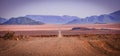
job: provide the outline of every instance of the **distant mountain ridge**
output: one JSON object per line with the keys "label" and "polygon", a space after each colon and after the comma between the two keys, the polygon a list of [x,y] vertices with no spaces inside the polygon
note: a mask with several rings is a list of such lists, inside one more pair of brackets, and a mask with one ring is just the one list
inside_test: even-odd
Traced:
{"label": "distant mountain ridge", "polygon": [[0,24],[4,23],[4,22],[8,20],[4,18],[2,18],[0,16]]}
{"label": "distant mountain ridge", "polygon": [[12,25],[10,24],[15,25],[34,25],[39,24],[43,24],[45,23],[35,21],[29,18],[23,17],[20,17],[16,18],[12,18],[2,24],[6,24],[4,25],[8,24],[6,25]]}
{"label": "distant mountain ridge", "polygon": [[87,17],[83,19],[74,19],[74,20],[67,23],[68,24],[94,24],[98,23],[102,24],[109,23],[120,23],[120,10],[118,11],[117,11],[107,15],[107,14],[102,15],[98,16],[93,16]]}
{"label": "distant mountain ridge", "polygon": [[33,20],[43,22],[47,24],[64,24],[68,22],[73,20],[74,19],[80,19],[78,17],[74,16],[66,16],[68,15],[61,16],[49,15],[29,15],[25,16],[25,17],[33,19]]}
{"label": "distant mountain ridge", "polygon": [[7,25],[11,24],[22,25],[28,25],[26,24],[30,25],[34,25],[38,24],[36,25],[47,24],[99,24],[114,23],[120,23],[120,10],[109,14],[105,14],[98,16],[92,16],[84,18],[80,18],[76,16],[70,16],[66,15],[62,16],[50,15],[27,15],[22,17],[12,18],[11,18],[8,20],[4,18],[0,18],[0,24],[9,24]]}

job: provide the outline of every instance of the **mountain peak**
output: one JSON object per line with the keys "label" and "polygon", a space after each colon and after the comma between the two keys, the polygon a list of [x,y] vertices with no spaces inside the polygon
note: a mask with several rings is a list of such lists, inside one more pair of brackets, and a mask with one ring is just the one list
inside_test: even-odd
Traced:
{"label": "mountain peak", "polygon": [[36,21],[40,21],[45,23],[48,24],[64,24],[74,19],[76,17],[68,16],[69,15],[62,16],[50,15],[28,15],[24,17],[30,18]]}
{"label": "mountain peak", "polygon": [[95,16],[91,16],[84,18],[80,18],[76,16],[62,15],[64,16],[52,15],[27,15],[23,17],[11,18],[7,21],[5,21],[5,19],[0,17],[0,25],[2,20],[3,25],[4,24],[45,24],[43,23],[48,24],[96,24],[96,22],[99,23],[120,23],[120,10],[117,11],[110,14],[104,14],[99,16],[93,15]]}
{"label": "mountain peak", "polygon": [[7,21],[7,19],[0,17],[0,24],[5,23],[3,22]]}
{"label": "mountain peak", "polygon": [[120,17],[120,10],[117,11],[112,13],[110,14],[112,15],[119,15]]}
{"label": "mountain peak", "polygon": [[39,24],[43,24],[45,23],[35,21],[29,18],[23,17],[20,17],[16,18],[12,18],[2,24],[11,24],[24,25],[30,25]]}

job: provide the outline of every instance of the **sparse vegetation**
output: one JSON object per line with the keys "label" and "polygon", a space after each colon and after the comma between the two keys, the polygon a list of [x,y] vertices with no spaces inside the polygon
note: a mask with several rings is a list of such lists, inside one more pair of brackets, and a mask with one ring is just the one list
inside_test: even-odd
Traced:
{"label": "sparse vegetation", "polygon": [[[15,49],[13,50],[15,50],[19,47],[24,47],[22,48],[24,49],[20,48],[22,49],[19,51],[23,51],[30,52],[31,54],[45,56],[49,55],[50,56],[84,56],[85,53],[86,55],[87,56],[93,56],[95,52],[96,52],[95,56],[107,55],[110,56],[119,56],[120,50],[120,37],[119,39],[120,35],[118,34],[64,34],[63,33],[62,38],[58,38],[57,39],[58,35],[53,35],[49,34],[43,35],[18,35],[16,36],[14,32],[6,32],[4,36],[2,38],[4,37],[6,39],[22,40],[26,40],[28,39],[29,41],[14,41],[12,42],[16,42],[18,43],[14,45],[18,46],[13,48]],[[1,50],[9,50],[7,49],[3,47],[2,46]],[[13,46],[11,47],[8,49],[12,51],[13,49],[9,49],[13,47],[14,46],[12,45],[10,45]],[[30,55],[26,55],[30,53],[26,53],[24,55],[28,56]],[[42,39],[38,39],[40,38],[42,37]],[[30,51],[28,51],[28,49],[29,48]],[[17,51],[19,52],[18,49]],[[43,52],[45,53],[40,53]],[[20,43],[22,42],[22,44]],[[27,48],[25,47],[29,47]],[[16,53],[18,52],[14,52]],[[17,55],[19,54],[15,54]],[[53,38],[54,37],[56,38]],[[18,44],[20,45],[17,45]],[[54,52],[55,51],[57,52]],[[36,53],[37,51],[37,54]]]}
{"label": "sparse vegetation", "polygon": [[[54,26],[50,26],[50,30],[48,27],[48,25],[44,26],[39,26],[35,25],[29,26],[24,25],[16,26],[8,25],[10,26],[1,26],[1,31],[0,33],[2,41],[0,41],[0,56],[34,56],[120,56],[120,31],[114,30],[105,30],[107,29],[101,30],[101,28],[109,28],[109,27],[105,25],[105,26],[100,25],[100,27],[99,28],[97,23],[96,25],[92,25],[95,27],[91,28],[89,29],[91,30],[85,29],[90,27],[90,25],[84,25],[86,26],[79,25],[69,26],[65,26],[63,25],[61,29],[61,38],[57,37],[59,36],[58,31],[58,26],[52,25]],[[72,31],[72,28],[77,27],[81,26],[79,27],[84,27],[86,28],[74,29]],[[6,30],[9,29],[10,31],[14,31],[13,33]],[[35,29],[35,32],[34,30],[32,31],[31,29]],[[5,33],[2,31],[7,31],[7,32]],[[48,29],[48,30],[42,30],[44,29]],[[115,27],[114,25],[111,27]],[[20,41],[15,41],[18,40]],[[119,26],[118,24],[117,26]],[[26,29],[28,30],[25,30]],[[3,40],[4,39],[6,40]],[[8,40],[9,39],[11,40]]]}
{"label": "sparse vegetation", "polygon": [[5,40],[12,39],[14,39],[14,36],[15,32],[11,32],[9,31],[7,32],[6,32],[2,38]]}

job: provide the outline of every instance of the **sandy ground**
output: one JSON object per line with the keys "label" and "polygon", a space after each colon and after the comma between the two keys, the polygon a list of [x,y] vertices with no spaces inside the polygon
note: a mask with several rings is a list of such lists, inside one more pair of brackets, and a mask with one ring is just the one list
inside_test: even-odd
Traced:
{"label": "sandy ground", "polygon": [[[15,31],[15,34],[22,35],[28,35],[28,36],[30,38],[23,40],[17,40],[19,41],[13,40],[0,40],[0,56],[120,56],[120,30],[120,24],[99,24],[91,25],[87,24],[89,25],[61,25],[63,26],[57,25],[18,25],[0,25],[0,34],[4,33],[1,31]],[[38,37],[33,37],[29,36],[30,35],[35,35],[35,36],[43,34],[49,34],[47,35],[54,34],[58,34],[58,32],[54,31],[59,29],[59,28],[60,26],[63,34],[73,35],[71,34],[77,35],[75,34],[87,33],[84,35],[80,35],[80,37],[60,37],[62,38],[54,37],[42,37],[44,38]],[[71,30],[72,27],[81,27],[94,28],[98,29],[105,28],[111,29],[116,31],[96,30],[90,30],[70,31],[63,31],[66,30]],[[95,33],[101,34],[99,35],[95,36],[93,35],[89,35],[89,33]],[[112,33],[119,33],[116,35],[110,33]],[[100,33],[106,34],[107,35],[101,35],[102,34]],[[105,33],[109,33],[109,35],[108,35]],[[49,30],[51,31],[48,31]]]}
{"label": "sandy ground", "polygon": [[[67,38],[65,37],[61,37],[57,38],[59,37],[54,38],[50,37],[52,38],[32,38],[25,40],[17,40],[19,41],[11,40],[1,40],[0,43],[0,56],[119,56],[120,54],[120,43],[119,45],[120,41],[119,36],[116,36],[116,37],[108,39],[94,39],[94,36],[93,39],[76,37]],[[115,40],[116,39],[118,40]]]}
{"label": "sandy ground", "polygon": [[89,28],[102,29],[104,28],[105,29],[120,30],[120,24],[80,24],[66,25],[50,25],[44,24],[46,25],[0,25],[0,31],[34,31],[38,30],[36,31],[43,30],[59,30],[57,29],[61,28],[61,30],[70,30],[74,27],[85,27]]}

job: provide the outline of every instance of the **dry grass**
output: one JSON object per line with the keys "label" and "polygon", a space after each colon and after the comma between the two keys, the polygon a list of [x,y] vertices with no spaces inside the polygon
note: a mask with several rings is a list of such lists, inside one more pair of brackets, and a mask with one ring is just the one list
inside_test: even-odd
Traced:
{"label": "dry grass", "polygon": [[[22,35],[18,36],[19,38],[28,39],[30,40],[25,41],[27,40],[21,40],[17,41],[13,40],[1,40],[0,43],[0,56],[119,56],[120,54],[120,35],[118,34],[82,34],[78,35],[74,35],[74,38],[73,35],[67,35],[69,36],[73,36],[71,37],[65,37],[67,36],[59,38],[57,37],[46,37],[48,38],[42,37],[41,39],[41,36],[24,36]],[[28,38],[23,38],[25,37],[30,37]]]}
{"label": "dry grass", "polygon": [[[79,24],[77,25],[62,25],[61,27],[62,33],[62,37],[58,37],[58,27],[61,25],[18,25],[0,25],[0,56],[120,56],[120,24],[88,24],[82,25],[84,24],[79,25]],[[70,30],[74,27],[83,27],[99,29],[104,28],[113,29],[111,30],[76,30],[74,31]],[[3,31],[13,31],[16,33],[11,35],[11,33],[7,34]],[[6,37],[5,35],[7,35],[7,39],[9,40],[4,40],[3,36]]]}

